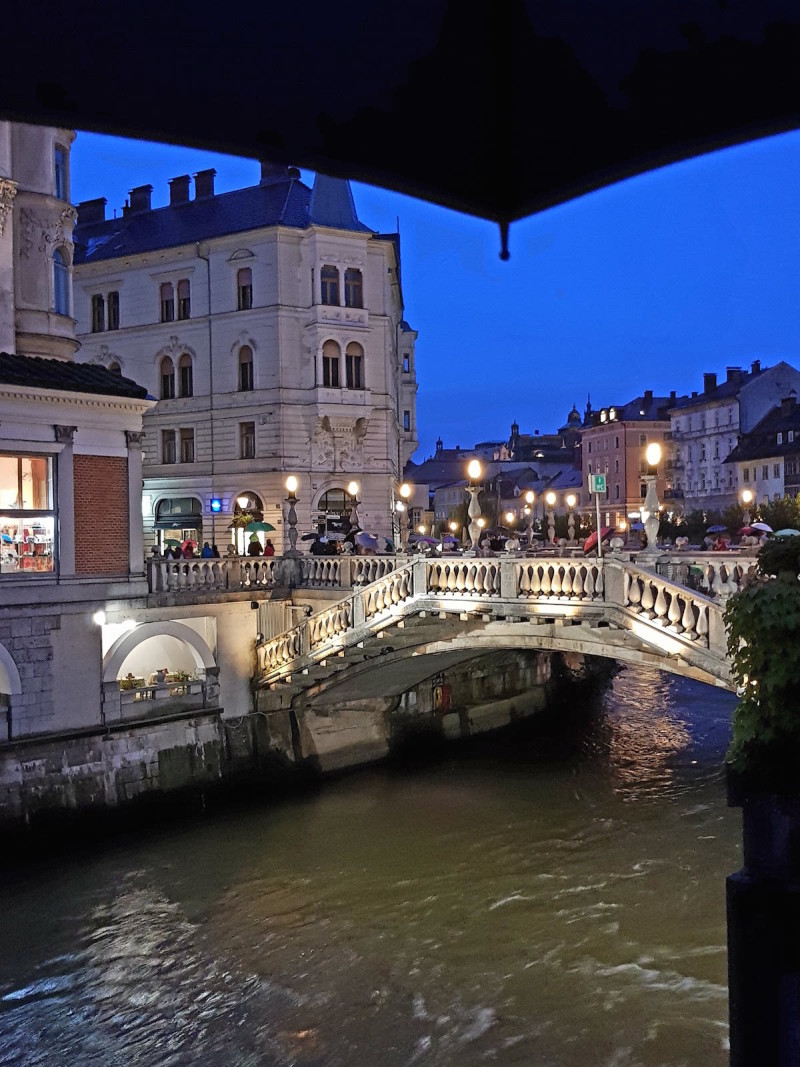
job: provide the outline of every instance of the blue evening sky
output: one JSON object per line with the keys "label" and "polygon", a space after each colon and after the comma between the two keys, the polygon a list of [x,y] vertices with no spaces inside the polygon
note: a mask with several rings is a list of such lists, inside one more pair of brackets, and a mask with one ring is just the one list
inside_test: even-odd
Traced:
{"label": "blue evening sky", "polygon": [[[450,446],[507,438],[514,418],[523,432],[550,432],[563,422],[574,401],[582,412],[589,393],[594,407],[624,403],[649,387],[657,393],[702,389],[702,373],[761,360],[768,365],[783,358],[800,368],[800,133],[792,133],[716,153],[640,176],[512,225],[509,263],[498,260],[499,236],[493,224],[393,193],[353,183],[359,218],[374,230],[394,231],[399,217],[406,319],[419,333],[417,349],[419,461],[432,452],[438,435]],[[72,153],[72,194],[74,202],[106,195],[108,215],[121,208],[130,187],[152,183],[154,207],[168,202],[168,178],[215,166],[218,192],[257,183],[260,169],[255,161],[80,132]]]}

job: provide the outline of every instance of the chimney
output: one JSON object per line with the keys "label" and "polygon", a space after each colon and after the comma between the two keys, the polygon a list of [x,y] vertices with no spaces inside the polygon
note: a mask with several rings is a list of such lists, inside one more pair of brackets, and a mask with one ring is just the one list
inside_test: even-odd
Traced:
{"label": "chimney", "polygon": [[214,196],[214,182],[216,171],[213,167],[198,172],[194,174],[195,184],[195,200]]}
{"label": "chimney", "polygon": [[83,225],[101,222],[105,222],[105,207],[108,200],[104,197],[94,199],[82,202],[77,205],[78,215],[78,225]]}
{"label": "chimney", "polygon": [[752,361],[751,368],[751,375],[755,376],[761,373],[761,363],[759,359]]}
{"label": "chimney", "polygon": [[791,415],[795,412],[797,400],[796,395],[793,394],[786,397],[781,400],[781,415],[786,416]]}
{"label": "chimney", "polygon": [[189,202],[190,178],[188,174],[173,178],[169,181],[170,197],[170,206]]}
{"label": "chimney", "polygon": [[669,399],[672,401],[676,401],[676,390],[671,390],[669,395]]}
{"label": "chimney", "polygon": [[148,184],[134,188],[129,192],[130,200],[129,210],[130,214],[145,212],[151,211],[151,197],[153,186]]}
{"label": "chimney", "polygon": [[726,381],[738,384],[741,380],[743,372],[740,367],[726,367]]}
{"label": "chimney", "polygon": [[644,391],[644,401],[652,401],[653,397],[653,393],[652,388]]}
{"label": "chimney", "polygon": [[716,373],[703,373],[703,393],[709,393],[716,389],[717,385],[717,377]]}
{"label": "chimney", "polygon": [[260,161],[261,167],[260,185],[265,185],[287,180],[287,167],[281,164],[277,164],[264,160]]}

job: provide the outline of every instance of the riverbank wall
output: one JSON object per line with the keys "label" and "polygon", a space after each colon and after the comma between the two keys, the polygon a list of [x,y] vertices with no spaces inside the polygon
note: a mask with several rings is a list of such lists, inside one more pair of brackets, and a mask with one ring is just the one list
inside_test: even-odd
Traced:
{"label": "riverbank wall", "polygon": [[6,743],[0,746],[0,830],[25,833],[37,829],[55,829],[93,819],[103,821],[172,805],[199,804],[219,795],[279,790],[400,754],[410,745],[418,750],[500,729],[552,706],[565,686],[598,681],[609,674],[609,663],[577,655],[546,652],[507,652],[480,657],[431,677],[397,697],[295,705],[268,713],[258,712],[237,718],[225,717],[224,709],[182,708],[171,714],[167,708],[159,718]]}

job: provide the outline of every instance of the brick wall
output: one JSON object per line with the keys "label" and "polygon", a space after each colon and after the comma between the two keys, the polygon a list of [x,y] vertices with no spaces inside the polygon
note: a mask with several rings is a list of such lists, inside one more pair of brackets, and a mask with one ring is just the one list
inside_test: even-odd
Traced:
{"label": "brick wall", "polygon": [[127,574],[129,570],[128,484],[127,458],[122,457],[108,457],[84,455],[74,455],[75,558],[77,574]]}

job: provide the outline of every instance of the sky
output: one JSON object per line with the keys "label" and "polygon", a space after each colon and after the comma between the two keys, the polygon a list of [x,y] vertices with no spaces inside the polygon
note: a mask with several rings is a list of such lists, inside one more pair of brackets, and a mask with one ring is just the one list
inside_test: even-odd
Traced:
{"label": "sky", "polygon": [[[574,402],[582,413],[589,395],[594,408],[623,404],[649,388],[658,395],[702,390],[702,374],[761,360],[764,367],[784,358],[800,369],[800,133],[791,133],[721,151],[636,177],[512,225],[509,262],[499,260],[499,234],[494,224],[391,192],[353,182],[358,217],[369,227],[385,233],[400,227],[405,318],[419,333],[417,348],[419,462],[432,453],[438,436],[448,448],[508,438],[514,419],[523,433],[551,432],[564,422]],[[214,166],[217,192],[258,183],[259,163],[205,152],[81,132],[72,149],[72,202],[106,196],[108,215],[120,210],[131,187],[152,183],[154,208],[168,203],[168,179]]]}

